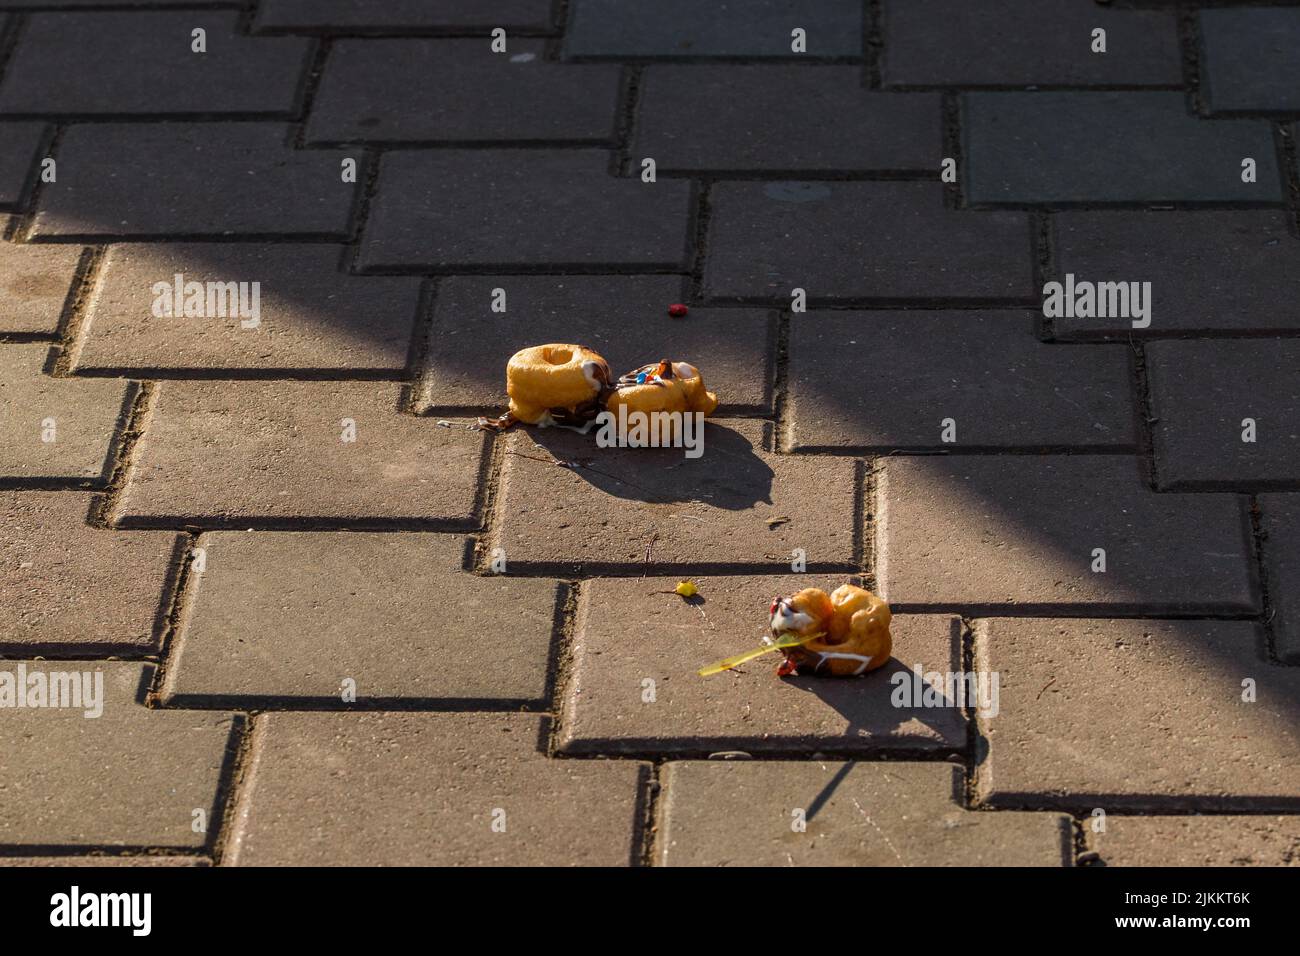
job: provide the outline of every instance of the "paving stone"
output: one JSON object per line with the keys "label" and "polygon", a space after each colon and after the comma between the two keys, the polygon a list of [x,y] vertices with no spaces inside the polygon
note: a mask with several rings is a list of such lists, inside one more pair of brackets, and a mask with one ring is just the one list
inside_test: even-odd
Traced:
{"label": "paving stone", "polygon": [[93,497],[64,491],[50,492],[26,490],[0,493],[0,567],[0,647],[25,649],[61,646],[102,653],[152,650],[155,646],[155,629],[165,608],[170,581],[169,570],[178,539],[167,531],[111,531],[86,524]]}
{"label": "paving stone", "polygon": [[[1242,495],[1160,495],[1148,489],[1133,458],[1080,455],[994,458],[889,458],[878,473],[875,557],[881,596],[902,607],[1003,608],[1025,611],[1139,613],[1229,613],[1259,610],[1247,501]],[[1093,572],[1098,547],[1105,550],[1105,572]]]}
{"label": "paving stone", "polygon": [[[1072,823],[1068,817],[1053,813],[976,813],[960,806],[964,785],[961,768],[943,763],[845,762],[815,761],[712,762],[698,761],[670,762],[664,767],[657,844],[659,865],[688,866],[1064,866],[1071,860]],[[797,830],[801,810],[805,830]]]}
{"label": "paving stone", "polygon": [[747,182],[719,184],[713,190],[704,292],[713,297],[774,298],[789,302],[792,288],[805,288],[810,304],[825,298],[1002,300],[1033,297],[1031,240],[1026,215],[1010,211],[959,211],[944,209],[941,185],[921,182],[829,182],[807,183]]}
{"label": "paving stone", "polygon": [[[790,439],[794,451],[853,448],[961,451],[1056,446],[1133,448],[1136,444],[1128,350],[1117,346],[1064,347],[1044,344],[1035,337],[1033,316],[1015,312],[973,312],[935,311],[814,312],[795,316],[791,323],[788,372]],[[943,443],[944,422],[954,421],[956,443]],[[868,380],[860,374],[865,367],[873,370]]]}
{"label": "paving stone", "polygon": [[551,27],[551,0],[415,0],[260,0],[254,24],[256,30],[288,30],[299,32],[342,30],[349,32],[364,32],[368,30],[438,28],[512,28],[547,29]]}
{"label": "paving stone", "polygon": [[[1189,113],[1182,92],[983,92],[964,95],[965,196],[970,203],[990,205],[1097,203],[1223,202],[1268,204],[1283,201],[1271,128],[1264,121],[1242,120],[1205,121]],[[1248,157],[1257,160],[1257,183],[1242,183],[1242,160]]]}
{"label": "paving stone", "polygon": [[[497,504],[500,520],[496,543],[516,565],[569,573],[580,567],[587,573],[638,565],[649,569],[691,566],[704,570],[717,565],[781,571],[790,568],[795,548],[803,549],[808,570],[853,569],[856,513],[854,463],[848,459],[808,458],[775,455],[764,450],[763,423],[741,420],[707,422],[703,431],[702,456],[691,459],[684,448],[598,448],[594,431],[585,436],[561,429],[518,429],[509,437]],[[557,467],[551,459],[579,463],[575,468]]]}
{"label": "paving stone", "polygon": [[[1067,0],[1004,0],[993,8],[960,0],[887,0],[884,7],[882,73],[886,86],[1141,86],[1183,86],[1177,20],[1172,11],[1104,9]],[[1106,53],[1092,53],[1094,28],[1106,30]]]}
{"label": "paving stone", "polygon": [[1264,548],[1265,562],[1274,614],[1271,622],[1275,638],[1276,651],[1282,660],[1292,663],[1300,663],[1300,495],[1269,494],[1259,497],[1262,528],[1267,537]]}
{"label": "paving stone", "polygon": [[[157,6],[157,0],[0,0],[0,10],[25,10],[48,9],[53,6],[64,8],[122,7],[141,6]],[[167,0],[169,6],[213,6],[213,0]]]}
{"label": "paving stone", "polygon": [[[73,288],[83,250],[79,246],[18,244],[0,241],[0,333],[15,333],[27,335],[54,335]],[[0,231],[5,224],[0,216]]]}
{"label": "paving stone", "polygon": [[[476,576],[461,569],[465,541],[458,536],[426,534],[220,532],[201,538],[206,565],[196,582],[184,628],[174,651],[163,692],[169,704],[177,706],[216,700],[256,705],[260,701],[285,699],[339,706],[343,681],[352,679],[356,701],[365,706],[401,700],[542,702],[548,693],[547,673],[558,588],[552,580]],[[505,636],[485,658],[484,640]]]}
{"label": "paving stone", "polygon": [[0,867],[56,867],[60,868],[109,867],[206,867],[212,864],[207,858],[198,856],[124,855],[84,856],[14,857],[0,857]]}
{"label": "paving stone", "polygon": [[46,138],[47,128],[45,124],[34,122],[0,122],[0,209],[17,210],[25,195],[28,184],[37,174],[39,155]]}
{"label": "paving stone", "polygon": [[[801,59],[862,56],[864,31],[861,4],[846,0],[757,0],[742,4],[703,4],[687,0],[662,0],[652,5],[632,0],[575,0],[569,9],[564,52],[568,57],[740,57]],[[792,52],[792,31],[798,27],[806,31],[806,53]]]}
{"label": "paving stone", "polygon": [[1300,319],[1291,306],[1300,295],[1300,243],[1289,234],[1286,213],[1272,210],[1088,211],[1063,211],[1053,216],[1059,282],[1070,272],[1080,281],[1150,281],[1153,307],[1149,328],[1134,328],[1129,317],[1059,317],[1053,320],[1057,339],[1142,337],[1176,332],[1245,331],[1300,328]]}
{"label": "paving stone", "polygon": [[[975,668],[999,673],[999,714],[978,720],[987,743],[986,756],[977,766],[977,791],[982,801],[997,807],[1071,805],[1081,810],[1104,809],[1226,808],[1234,804],[1295,809],[1300,788],[1300,731],[1296,720],[1300,699],[1300,670],[1270,665],[1262,657],[1263,634],[1249,621],[1193,621],[992,619],[975,623]],[[1243,681],[1254,680],[1256,701],[1243,702]]]}
{"label": "paving stone", "polygon": [[[758,310],[692,308],[686,318],[669,317],[667,306],[687,298],[681,276],[494,276],[449,278],[439,283],[422,400],[425,408],[496,408],[505,404],[505,367],[510,356],[523,347],[548,342],[578,342],[595,350],[609,362],[616,375],[663,357],[698,364],[709,389],[717,393],[726,412],[767,410],[770,405],[771,360],[774,325],[772,314]],[[507,312],[492,312],[493,289],[505,290]]]}
{"label": "paving stone", "polygon": [[[9,661],[0,664],[0,673],[9,673],[17,685],[25,670],[28,696],[34,693],[36,674],[62,687],[71,687],[55,674],[72,674],[81,688],[88,673],[93,691],[96,672],[102,672],[102,696],[97,707],[51,707],[7,708],[0,722],[0,749],[6,754],[5,799],[0,802],[0,843],[11,846],[87,845],[149,847],[162,849],[199,848],[207,843],[207,834],[193,830],[195,810],[202,810],[209,822],[219,819],[218,790],[236,715],[217,712],[173,712],[145,708],[140,696],[154,676],[152,665],[107,661]],[[85,716],[99,709],[99,717]]]}
{"label": "paving stone", "polygon": [[731,170],[854,171],[938,170],[941,156],[941,104],[938,94],[873,92],[862,89],[860,69],[856,66],[756,65],[652,65],[643,72],[636,136],[631,153],[634,160],[653,156],[659,172]]}
{"label": "paving stone", "polygon": [[607,142],[613,140],[620,93],[620,68],[614,65],[560,65],[544,60],[545,41],[516,39],[504,54],[494,52],[486,39],[370,39],[337,41],[331,49],[306,130],[309,143],[486,141],[493,142],[554,140]]}
{"label": "paving stone", "polygon": [[606,152],[579,150],[441,150],[388,152],[381,161],[378,186],[361,249],[361,265],[368,269],[518,264],[530,266],[682,268],[686,254],[692,187],[687,181],[661,181],[651,184],[609,176]]}
{"label": "paving stone", "polygon": [[[1159,341],[1146,348],[1157,480],[1160,488],[1182,490],[1231,487],[1237,489],[1293,488],[1300,484],[1300,364],[1300,339],[1256,339],[1227,341]],[[1243,441],[1248,419],[1255,421],[1255,442]]]}
{"label": "paving stone", "polygon": [[1249,815],[1131,816],[1107,815],[1105,832],[1096,833],[1085,823],[1086,844],[1108,866],[1176,866],[1180,867],[1229,866],[1300,866],[1300,817]]}
{"label": "paving stone", "polygon": [[0,345],[0,480],[30,484],[65,481],[82,487],[103,486],[111,473],[117,431],[134,396],[136,387],[120,380],[92,381],[52,377],[42,372],[50,346],[42,343]]}
{"label": "paving stone", "polygon": [[[399,412],[400,386],[393,384],[301,382],[167,382],[160,384],[146,431],[136,445],[134,462],[116,516],[118,526],[273,527],[288,522],[317,520],[369,527],[467,528],[473,526],[477,484],[484,444],[483,434],[459,426],[446,427]],[[355,427],[355,441],[346,441],[349,420]]]}
{"label": "paving stone", "polygon": [[[693,578],[701,594],[689,602],[671,592],[678,578],[597,579],[583,584],[559,744],[562,752],[603,753],[707,754],[711,752],[867,751],[955,749],[966,746],[966,722],[960,707],[899,707],[892,702],[897,680],[912,683],[911,667],[944,673],[960,670],[960,620],[942,615],[896,616],[891,624],[895,660],[859,680],[807,676],[779,679],[773,673],[781,655],[761,658],[737,670],[703,679],[696,672],[709,664],[760,645],[767,633],[767,609],[774,597],[816,586],[829,592],[845,582],[845,576],[733,576]],[[653,681],[653,700],[646,701],[646,680]]]}
{"label": "paving stone", "polygon": [[355,184],[341,181],[342,151],[296,150],[288,145],[289,129],[280,123],[219,123],[101,124],[71,126],[58,146],[58,187],[43,189],[33,228],[34,236],[162,236],[174,241],[197,235],[282,235],[347,238]]}
{"label": "paving stone", "polygon": [[[0,113],[41,115],[266,113],[288,115],[296,109],[301,78],[307,66],[311,41],[298,38],[249,38],[238,28],[239,12],[232,11],[160,11],[41,13],[28,17],[0,85]],[[192,30],[206,30],[206,53],[193,52]]]}
{"label": "paving stone", "polygon": [[[75,371],[114,371],[150,375],[160,370],[278,372],[301,371],[402,376],[421,307],[419,277],[356,277],[340,268],[340,247],[317,244],[146,244],[110,245],[88,302],[86,324],[73,354]],[[193,282],[206,284],[201,316],[155,315],[155,305],[181,310],[189,297],[183,286]],[[240,314],[238,291],[227,284],[244,282],[244,314]],[[182,295],[175,295],[176,275],[182,276]],[[207,307],[206,290],[213,291],[212,308]],[[253,283],[259,283],[254,314]]]}
{"label": "paving stone", "polygon": [[1211,112],[1300,112],[1300,62],[1294,54],[1300,39],[1300,9],[1255,7],[1243,9],[1209,9],[1197,11],[1201,46],[1201,91]]}
{"label": "paving stone", "polygon": [[526,714],[456,713],[304,714],[278,713],[260,718],[247,798],[232,835],[230,859],[240,865],[567,865],[626,866],[639,852],[638,812],[645,765],[629,761],[553,760],[537,749],[544,719]]}

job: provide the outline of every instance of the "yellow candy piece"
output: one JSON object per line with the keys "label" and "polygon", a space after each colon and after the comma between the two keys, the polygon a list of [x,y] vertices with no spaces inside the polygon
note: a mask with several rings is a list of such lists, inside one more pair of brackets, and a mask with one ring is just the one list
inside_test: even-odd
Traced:
{"label": "yellow candy piece", "polygon": [[684,581],[677,584],[674,591],[679,595],[685,598],[689,598],[698,594],[698,587],[692,582],[688,581]]}
{"label": "yellow candy piece", "polygon": [[763,655],[792,647],[799,647],[826,635],[819,632],[814,634],[802,637],[783,637],[770,644],[725,659],[698,671],[698,676],[705,677],[734,668]]}

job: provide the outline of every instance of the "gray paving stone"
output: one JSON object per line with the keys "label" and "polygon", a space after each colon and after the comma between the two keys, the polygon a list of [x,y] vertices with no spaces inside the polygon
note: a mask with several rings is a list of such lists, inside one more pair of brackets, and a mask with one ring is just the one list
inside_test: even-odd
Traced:
{"label": "gray paving stone", "polygon": [[1179,867],[1270,866],[1295,866],[1295,847],[1300,844],[1300,816],[1230,815],[1129,816],[1107,815],[1104,832],[1093,832],[1089,822],[1085,822],[1084,831],[1088,848],[1099,855],[1101,862],[1108,866],[1175,866]]}
{"label": "gray paving stone", "polygon": [[[631,0],[576,0],[570,5],[564,52],[569,57],[700,57],[723,56],[807,58],[812,57],[860,57],[863,51],[864,29],[862,4],[848,0],[757,0],[742,4],[708,4],[685,0],[660,0],[652,5]],[[792,53],[792,29],[806,30],[806,54]]]}
{"label": "gray paving stone", "polygon": [[920,182],[843,182],[797,183],[747,182],[718,184],[713,190],[704,293],[712,297],[778,299],[788,305],[792,288],[805,288],[810,304],[822,299],[863,298],[875,300],[930,299],[999,300],[1033,297],[1031,239],[1026,215],[1013,211],[957,211],[945,209],[940,185]]}
{"label": "gray paving stone", "polygon": [[493,52],[487,39],[371,39],[338,41],[332,46],[307,127],[307,141],[312,144],[350,142],[538,141],[542,140],[611,142],[619,108],[620,68],[614,65],[560,65],[544,60],[544,40],[516,39],[503,54]]}
{"label": "gray paving stone", "polygon": [[[576,342],[594,349],[609,362],[616,375],[661,358],[689,361],[699,367],[708,388],[718,394],[725,413],[766,410],[770,405],[772,314],[758,310],[692,308],[686,318],[669,317],[667,307],[687,297],[681,276],[496,276],[448,278],[439,283],[421,401],[424,409],[445,408],[493,409],[505,405],[505,363],[520,348],[550,342]],[[506,291],[506,313],[491,311],[493,289]]]}
{"label": "gray paving stone", "polygon": [[[1249,120],[1206,121],[1189,113],[1182,92],[983,92],[964,95],[965,196],[970,203],[984,205],[1196,202],[1281,203],[1282,193],[1271,128],[1266,122]],[[1257,162],[1257,183],[1242,183],[1242,160],[1249,157]]]}
{"label": "gray paving stone", "polygon": [[639,855],[638,799],[647,767],[631,761],[553,760],[537,749],[544,719],[528,714],[456,713],[299,714],[277,713],[260,718],[247,797],[232,834],[228,860],[238,865],[625,865]]}
{"label": "gray paving stone", "polygon": [[[957,749],[966,746],[966,720],[960,708],[895,707],[891,699],[897,680],[912,680],[910,669],[920,663],[924,672],[960,670],[960,620],[942,615],[896,616],[891,623],[895,659],[861,680],[805,676],[781,679],[773,674],[781,655],[774,654],[733,671],[703,679],[698,669],[760,645],[767,631],[767,610],[774,596],[793,594],[805,587],[820,587],[829,592],[847,580],[845,576],[776,575],[692,578],[701,593],[689,602],[672,593],[678,578],[599,579],[583,583],[561,726],[560,750],[571,753],[671,753],[828,751],[837,752]],[[647,680],[652,681],[653,700],[646,700]]]}
{"label": "gray paving stone", "polygon": [[[1143,481],[1136,461],[1129,457],[1079,455],[988,458],[887,458],[877,477],[875,561],[880,595],[897,608],[1002,608],[1045,613],[1239,613],[1259,610],[1246,498],[1234,495],[1178,495],[1154,493]],[[1105,550],[1105,572],[1093,572],[1098,547]]]}
{"label": "gray paving stone", "polygon": [[[81,337],[73,351],[73,368],[79,372],[117,371],[149,377],[163,370],[187,372],[219,370],[264,373],[302,371],[400,376],[404,372],[420,308],[420,279],[416,277],[357,277],[343,271],[339,246],[315,244],[141,244],[115,244],[108,248],[89,299]],[[155,315],[155,303],[166,306],[159,282],[169,289],[171,311],[183,310],[189,297],[185,285],[204,282],[203,316]],[[246,283],[243,301],[248,318],[240,314],[238,292],[227,283]],[[214,289],[211,311],[207,305],[206,288]],[[177,275],[182,276],[180,297],[175,292]],[[259,283],[254,311],[253,282]]]}
{"label": "gray paving stone", "polygon": [[1265,536],[1265,562],[1274,614],[1271,622],[1275,637],[1276,651],[1281,659],[1290,663],[1300,663],[1300,495],[1269,494],[1260,497],[1261,523]]}
{"label": "gray paving stone", "polygon": [[47,127],[43,123],[33,122],[0,122],[0,210],[17,210],[25,196],[28,185],[37,176],[41,149],[46,140]]}
{"label": "gray paving stone", "polygon": [[843,763],[821,760],[793,762],[670,762],[664,767],[657,842],[658,863],[673,866],[1064,866],[1072,859],[1070,818],[1055,813],[975,813],[962,808],[963,775],[959,766],[937,763]]}
{"label": "gray paving stone", "polygon": [[644,70],[636,135],[631,153],[635,165],[644,157],[654,157],[659,172],[755,170],[772,171],[844,170],[865,171],[918,170],[937,173],[942,155],[941,134],[942,109],[938,94],[870,92],[861,87],[861,72],[857,66],[754,65],[653,65]]}
{"label": "gray paving stone", "polygon": [[[28,17],[0,85],[0,113],[41,115],[254,113],[288,115],[296,109],[301,77],[307,66],[311,43],[301,38],[248,38],[238,27],[239,11],[157,11],[40,13]],[[192,30],[206,30],[206,53],[192,51]]]}
{"label": "gray paving stone", "polygon": [[470,265],[514,265],[587,268],[605,267],[682,268],[686,257],[691,205],[691,184],[676,179],[650,183],[610,176],[606,152],[591,150],[441,150],[388,152],[381,162],[378,186],[360,252],[363,268],[435,268]]}
{"label": "gray paving stone", "polygon": [[[1300,483],[1300,339],[1256,339],[1225,341],[1160,341],[1146,347],[1157,480],[1162,489],[1186,490],[1230,487],[1245,490],[1273,488],[1292,489]],[[1243,441],[1247,418],[1255,421],[1255,442]]]}
{"label": "gray paving stone", "polygon": [[298,32],[329,32],[333,30],[356,32],[428,28],[446,28],[462,30],[469,28],[526,28],[537,30],[551,28],[551,0],[419,0],[260,0],[254,22],[254,30],[282,30]]}
{"label": "gray paving stone", "polygon": [[84,487],[104,486],[112,470],[116,436],[135,393],[134,386],[119,380],[92,381],[48,376],[43,370],[50,347],[45,343],[0,345],[0,480],[30,484],[58,482]]}
{"label": "gray paving stone", "polygon": [[[1245,804],[1259,808],[1293,809],[1300,805],[1300,731],[1296,719],[1300,703],[1300,669],[1272,666],[1261,657],[1262,633],[1249,621],[1200,621],[997,619],[975,622],[976,669],[999,672],[1000,714],[978,722],[987,741],[986,756],[976,767],[976,791],[980,801],[996,807],[1067,805],[1083,810],[1107,809],[1223,808]],[[1244,702],[1243,680],[1254,680],[1256,701]]]}
{"label": "gray paving stone", "polygon": [[[115,523],[120,526],[270,527],[309,520],[345,523],[350,526],[472,528],[484,436],[463,427],[445,427],[399,412],[400,386],[393,384],[309,382],[174,382],[160,383],[144,436],[138,440],[128,482],[119,503]],[[344,441],[350,422],[355,426],[355,441]]]}
{"label": "gray paving stone", "polygon": [[1300,62],[1295,53],[1300,41],[1300,9],[1255,7],[1243,9],[1203,9],[1197,13],[1201,45],[1201,92],[1211,113],[1249,112],[1300,112]]}
{"label": "gray paving stone", "polygon": [[[340,707],[344,682],[348,679],[360,707],[403,700],[544,702],[558,587],[552,580],[476,576],[461,569],[465,540],[458,536],[423,534],[220,532],[202,537],[206,568],[197,574],[186,620],[172,656],[163,693],[168,705],[183,706],[218,700],[249,706],[284,699]],[[484,640],[504,636],[485,660]]]}
{"label": "gray paving stone", "polygon": [[87,674],[102,673],[101,715],[88,718],[84,698],[80,707],[30,707],[6,709],[0,724],[0,747],[6,755],[5,799],[0,802],[0,843],[10,846],[126,846],[165,849],[199,849],[208,843],[208,833],[194,831],[195,811],[202,811],[210,827],[219,818],[218,789],[236,715],[217,712],[172,712],[146,708],[140,697],[154,676],[152,665],[107,661],[7,661],[0,663],[0,672],[12,675],[16,684],[25,667],[30,695],[34,675],[67,686],[54,674]]}
{"label": "gray paving stone", "polygon": [[1291,306],[1300,296],[1300,243],[1289,232],[1286,212],[1270,210],[1089,211],[1071,210],[1053,215],[1058,282],[1072,272],[1078,281],[1151,281],[1152,313],[1149,328],[1133,328],[1130,317],[1059,317],[1053,320],[1057,339],[1117,338],[1122,339],[1176,333],[1217,331],[1251,331],[1300,328],[1300,317]]}
{"label": "gray paving stone", "polygon": [[[960,87],[1033,85],[1040,86],[1181,86],[1183,82],[1177,23],[1172,10],[1107,9],[1073,0],[1005,0],[993,6],[955,0],[885,0],[883,21],[884,35],[882,71],[886,86],[955,86]],[[1107,52],[1092,53],[1092,30],[1105,29]]]}
{"label": "gray paving stone", "polygon": [[[18,244],[0,241],[0,333],[53,336],[73,288],[83,250],[79,247],[70,245],[52,245]],[[4,227],[4,218],[0,216],[0,232]]]}
{"label": "gray paving stone", "polygon": [[[851,460],[774,455],[763,450],[763,423],[736,419],[706,423],[701,456],[691,460],[682,448],[598,448],[594,433],[585,436],[561,429],[519,429],[510,435],[498,498],[499,525],[493,545],[504,548],[510,563],[568,574],[580,567],[584,573],[638,566],[651,570],[694,566],[703,571],[719,565],[774,571],[790,569],[796,547],[804,550],[808,570],[853,570],[855,537],[854,464]],[[552,459],[579,463],[575,468],[558,467]]]}
{"label": "gray paving stone", "polygon": [[170,567],[177,540],[173,533],[164,531],[111,531],[86,524],[93,497],[66,491],[48,492],[27,490],[0,493],[0,595],[0,647],[30,652],[58,646],[88,653],[146,652],[155,649],[155,629],[166,602]]}
{"label": "gray paving stone", "polygon": [[355,184],[342,182],[342,161],[347,151],[296,150],[288,145],[289,128],[277,123],[185,123],[133,124],[104,123],[69,127],[58,149],[58,183],[42,191],[34,222],[34,236],[85,236],[164,237],[175,240],[198,235],[279,235],[347,238]]}
{"label": "gray paving stone", "polygon": [[[1104,447],[1132,449],[1136,444],[1133,389],[1128,350],[1117,346],[1057,346],[1044,344],[1035,337],[1033,316],[1022,312],[962,312],[903,311],[817,312],[793,316],[790,327],[787,417],[791,447],[796,451],[839,449],[968,451],[980,448]],[[944,443],[945,420],[955,423],[955,443]]]}

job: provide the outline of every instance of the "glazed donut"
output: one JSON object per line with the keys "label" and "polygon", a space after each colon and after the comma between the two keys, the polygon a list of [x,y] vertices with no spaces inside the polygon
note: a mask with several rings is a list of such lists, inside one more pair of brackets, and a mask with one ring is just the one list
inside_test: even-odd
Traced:
{"label": "glazed donut", "polygon": [[620,405],[626,405],[629,412],[700,412],[707,416],[715,411],[719,403],[715,394],[707,391],[698,369],[689,363],[664,360],[658,363],[641,367],[621,377],[616,388],[607,401],[607,408],[616,414]]}
{"label": "glazed donut", "polygon": [[612,387],[610,367],[599,354],[590,349],[575,344],[549,344],[522,349],[513,355],[507,364],[507,393],[510,399],[510,414],[519,421],[540,425],[570,423],[567,418],[582,419],[588,410],[582,406],[590,406],[590,419],[599,411],[599,399]]}

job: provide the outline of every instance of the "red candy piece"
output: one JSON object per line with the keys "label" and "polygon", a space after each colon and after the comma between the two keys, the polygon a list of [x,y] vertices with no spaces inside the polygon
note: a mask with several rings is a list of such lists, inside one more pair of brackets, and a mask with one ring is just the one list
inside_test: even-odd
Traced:
{"label": "red candy piece", "polygon": [[685,304],[679,303],[674,303],[669,306],[668,311],[669,315],[673,317],[682,317],[688,314],[688,308]]}

